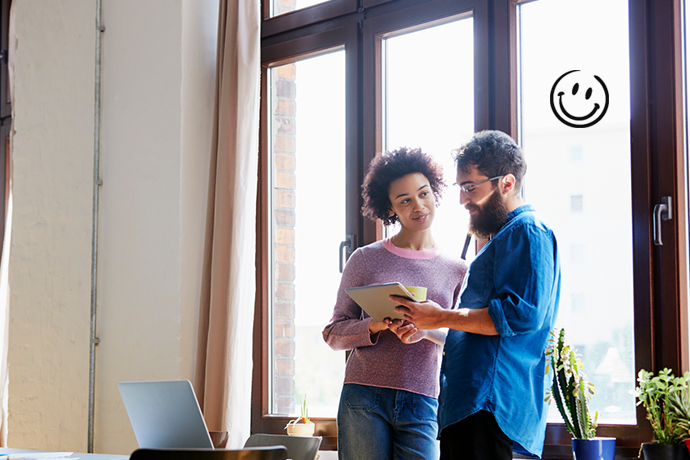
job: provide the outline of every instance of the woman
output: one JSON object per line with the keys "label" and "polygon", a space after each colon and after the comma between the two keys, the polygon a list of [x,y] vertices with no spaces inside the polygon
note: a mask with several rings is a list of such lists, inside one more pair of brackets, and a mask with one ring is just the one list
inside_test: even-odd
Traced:
{"label": "woman", "polygon": [[439,356],[445,334],[438,331],[417,330],[411,325],[386,319],[380,322],[373,321],[345,292],[346,288],[398,281],[405,286],[427,287],[427,298],[434,300],[445,308],[451,308],[457,299],[467,268],[463,261],[442,256],[432,236],[431,227],[444,182],[441,167],[419,149],[401,148],[395,151],[378,156],[373,160],[363,185],[364,214],[371,219],[381,219],[385,225],[400,224],[400,230],[391,238],[359,248],[351,255],[343,273],[332,318],[323,331],[324,340],[335,350],[352,350],[347,363],[337,420],[338,426],[338,455],[341,460],[429,459],[438,458],[437,427]]}

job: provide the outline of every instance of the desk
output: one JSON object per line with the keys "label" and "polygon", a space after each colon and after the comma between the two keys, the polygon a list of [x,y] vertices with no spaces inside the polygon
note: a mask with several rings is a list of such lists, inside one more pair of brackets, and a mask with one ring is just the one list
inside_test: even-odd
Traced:
{"label": "desk", "polygon": [[[98,454],[78,453],[76,452],[67,457],[62,457],[66,460],[74,460],[78,459],[85,460],[129,460],[129,455],[103,454]],[[30,454],[52,452],[54,451],[42,451],[26,449],[0,448],[0,455],[5,454],[21,454],[26,453],[30,459]],[[319,460],[337,460],[337,452],[333,451],[319,451]]]}
{"label": "desk", "polygon": [[[98,454],[78,453],[76,452],[71,455],[63,458],[67,460],[69,459],[94,460],[125,460],[129,459],[129,455],[103,454]],[[26,449],[4,448],[0,448],[0,454],[27,454],[28,458],[31,454],[46,453],[55,451],[43,451]]]}
{"label": "desk", "polygon": [[338,455],[337,451],[318,451],[319,460],[338,460]]}

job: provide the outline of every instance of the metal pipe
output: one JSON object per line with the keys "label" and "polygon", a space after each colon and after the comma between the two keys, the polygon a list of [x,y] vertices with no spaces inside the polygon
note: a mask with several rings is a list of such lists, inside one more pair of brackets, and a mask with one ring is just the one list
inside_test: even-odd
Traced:
{"label": "metal pipe", "polygon": [[93,190],[92,219],[91,301],[89,382],[88,420],[88,453],[93,453],[94,447],[94,406],[95,384],[95,348],[99,341],[96,328],[97,306],[98,245],[99,203],[99,194],[102,183],[100,176],[100,127],[101,105],[101,44],[102,34],[105,30],[102,21],[102,0],[96,0],[96,17],[95,24],[96,28],[95,73],[94,125]]}

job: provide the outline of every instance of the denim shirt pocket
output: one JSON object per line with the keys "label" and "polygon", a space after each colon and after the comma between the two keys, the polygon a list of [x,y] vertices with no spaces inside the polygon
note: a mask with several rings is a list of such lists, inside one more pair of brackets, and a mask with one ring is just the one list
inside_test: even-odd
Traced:
{"label": "denim shirt pocket", "polygon": [[493,282],[493,265],[490,258],[480,256],[473,261],[466,276],[466,285],[461,294],[461,308],[480,308],[487,305]]}

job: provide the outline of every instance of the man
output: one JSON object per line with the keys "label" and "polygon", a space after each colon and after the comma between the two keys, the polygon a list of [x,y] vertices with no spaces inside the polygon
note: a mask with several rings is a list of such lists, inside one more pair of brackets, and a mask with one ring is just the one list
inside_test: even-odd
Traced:
{"label": "man", "polygon": [[470,212],[471,230],[477,237],[489,240],[470,265],[457,309],[443,310],[432,301],[419,303],[396,297],[402,307],[397,307],[411,324],[398,328],[396,333],[404,340],[405,336],[418,337],[420,330],[448,328],[441,374],[439,421],[442,460],[458,459],[491,460],[512,459],[512,451],[532,456],[541,456],[544,442],[547,408],[544,402],[545,388],[547,384],[545,351],[548,335],[556,320],[560,288],[560,265],[555,235],[536,215],[532,207],[524,204],[521,194],[522,182],[526,167],[522,151],[510,137],[498,131],[484,131],[476,134],[456,155],[457,183],[460,187],[460,203]]}

